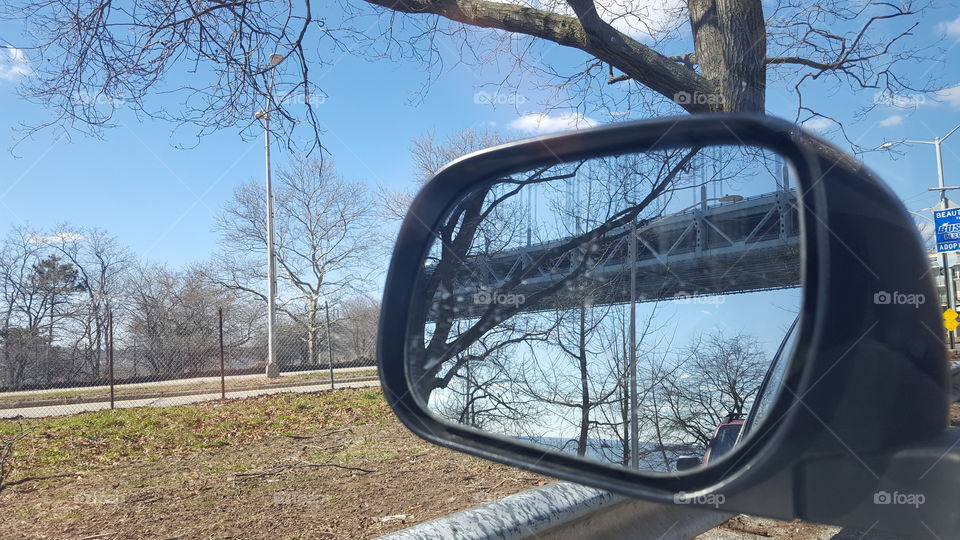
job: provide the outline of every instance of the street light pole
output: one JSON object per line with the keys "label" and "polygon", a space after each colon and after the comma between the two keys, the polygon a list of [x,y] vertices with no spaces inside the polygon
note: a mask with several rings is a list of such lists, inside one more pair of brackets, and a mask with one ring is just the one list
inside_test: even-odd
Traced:
{"label": "street light pole", "polygon": [[[934,145],[937,165],[938,181],[938,188],[927,188],[933,191],[939,191],[942,210],[948,209],[949,201],[945,194],[947,190],[957,188],[945,186],[943,171],[941,143],[960,128],[959,124],[942,137],[935,137],[934,141],[912,140],[906,140],[886,142],[880,145],[879,149],[886,149],[900,143],[923,144]],[[945,291],[948,307],[956,312],[956,295],[953,280],[953,272],[949,265],[948,251],[941,253],[944,279]],[[956,330],[948,332],[951,350],[955,345]]]}
{"label": "street light pole", "polygon": [[275,325],[276,315],[276,296],[277,292],[276,261],[274,241],[274,200],[271,175],[270,133],[270,114],[272,107],[272,96],[274,81],[275,68],[283,59],[282,55],[275,53],[270,55],[271,72],[267,98],[267,107],[259,111],[256,116],[264,120],[265,138],[265,170],[267,249],[268,289],[267,299],[268,307],[268,353],[265,376],[269,378],[279,377],[279,367],[276,361]]}

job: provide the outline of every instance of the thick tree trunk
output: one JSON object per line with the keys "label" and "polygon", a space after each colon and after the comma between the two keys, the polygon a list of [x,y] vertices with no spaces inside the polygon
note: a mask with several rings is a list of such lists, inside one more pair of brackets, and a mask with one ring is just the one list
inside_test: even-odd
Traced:
{"label": "thick tree trunk", "polygon": [[364,0],[395,11],[416,14],[433,14],[472,26],[497,29],[531,36],[581,50],[618,69],[630,78],[672,100],[689,112],[765,112],[765,85],[766,27],[760,0],[687,0],[695,51],[694,57],[700,72],[667,57],[614,28],[599,16],[593,0],[567,0],[577,17],[570,17],[550,11],[485,0]]}
{"label": "thick tree trunk", "polygon": [[761,2],[757,0],[688,0],[688,8],[695,49],[695,55],[701,74],[715,86],[717,93],[716,97],[691,95],[690,100],[716,104],[725,112],[765,112],[765,85],[766,30]]}

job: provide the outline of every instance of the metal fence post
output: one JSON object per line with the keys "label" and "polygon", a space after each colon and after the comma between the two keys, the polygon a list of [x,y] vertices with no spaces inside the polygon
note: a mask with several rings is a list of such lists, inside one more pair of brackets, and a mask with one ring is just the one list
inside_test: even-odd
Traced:
{"label": "metal fence post", "polygon": [[112,310],[108,312],[108,354],[109,376],[110,398],[110,409],[115,409],[115,393],[114,386],[115,382],[114,375],[114,338],[113,317]]}
{"label": "metal fence post", "polygon": [[221,393],[221,399],[225,399],[225,370],[224,349],[223,326],[223,309],[218,307],[219,329],[219,340],[220,362],[220,371]]}
{"label": "metal fence post", "polygon": [[330,320],[329,305],[327,301],[325,301],[326,330],[327,338],[328,358],[329,376],[331,388],[332,390],[334,387],[334,376],[333,359],[332,338],[330,328]]}

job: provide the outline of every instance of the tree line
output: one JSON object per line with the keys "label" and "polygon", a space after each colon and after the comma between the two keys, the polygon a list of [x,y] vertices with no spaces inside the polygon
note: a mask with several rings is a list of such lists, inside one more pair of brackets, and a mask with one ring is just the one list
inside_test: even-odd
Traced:
{"label": "tree line", "polygon": [[[240,185],[215,221],[220,241],[210,259],[178,269],[141,258],[109,231],[93,226],[76,227],[66,222],[46,231],[24,226],[13,226],[0,243],[0,389],[14,389],[95,384],[107,378],[107,351],[112,321],[116,378],[134,380],[184,377],[213,371],[219,364],[219,310],[223,311],[223,337],[231,371],[260,371],[266,359],[266,220],[264,194],[260,181],[251,180]],[[362,182],[349,181],[336,174],[331,161],[296,160],[278,172],[275,182],[275,245],[278,273],[277,361],[282,369],[302,369],[328,365],[326,318],[329,309],[330,337],[334,365],[372,365],[380,301],[369,293],[382,249],[375,199]]]}

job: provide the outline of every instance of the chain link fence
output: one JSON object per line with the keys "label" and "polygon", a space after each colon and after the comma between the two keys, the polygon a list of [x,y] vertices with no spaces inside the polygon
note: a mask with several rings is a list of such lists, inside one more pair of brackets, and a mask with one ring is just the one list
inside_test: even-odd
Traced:
{"label": "chain link fence", "polygon": [[85,318],[86,325],[70,325],[67,319],[52,318],[44,324],[0,328],[0,418],[55,416],[108,408],[176,405],[221,398],[242,397],[285,391],[315,391],[340,386],[376,384],[375,342],[378,305],[371,301],[359,306],[321,306],[306,318],[278,314],[275,330],[275,357],[281,376],[268,379],[265,374],[268,355],[267,330],[262,309],[230,309],[193,302],[187,312],[153,309],[142,303],[138,309],[106,309],[102,317]]}

